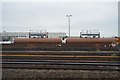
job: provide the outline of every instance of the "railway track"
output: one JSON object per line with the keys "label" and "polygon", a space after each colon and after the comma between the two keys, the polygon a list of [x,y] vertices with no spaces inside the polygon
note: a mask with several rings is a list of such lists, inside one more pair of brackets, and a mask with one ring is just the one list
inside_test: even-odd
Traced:
{"label": "railway track", "polygon": [[37,61],[21,61],[23,62],[18,61],[20,62],[16,61],[14,62],[2,62],[3,66],[3,68],[14,68],[29,69],[65,69],[70,70],[68,69],[73,70],[111,70],[120,71],[120,67],[119,69],[120,64],[117,62],[118,63],[114,62],[78,62],[80,63],[76,62],[77,63],[73,62],[75,63],[71,62],[67,63],[69,62],[51,62],[47,61],[49,62],[43,61],[45,62],[41,61],[37,62],[39,61],[35,62]]}
{"label": "railway track", "polygon": [[94,52],[74,51],[76,52],[72,51],[27,51],[29,52],[25,51],[26,52],[22,51],[22,52],[13,51],[9,52],[11,51],[6,52],[4,51],[1,56],[2,56],[3,61],[2,62],[2,67],[5,68],[12,68],[33,69],[69,69],[86,70],[115,70],[120,71],[120,60],[119,58],[120,52]]}
{"label": "railway track", "polygon": [[2,51],[2,53],[7,55],[8,54],[35,54],[33,55],[38,54],[39,54],[48,55],[46,54],[53,55],[110,55],[115,54],[119,56],[120,56],[120,52],[118,51]]}

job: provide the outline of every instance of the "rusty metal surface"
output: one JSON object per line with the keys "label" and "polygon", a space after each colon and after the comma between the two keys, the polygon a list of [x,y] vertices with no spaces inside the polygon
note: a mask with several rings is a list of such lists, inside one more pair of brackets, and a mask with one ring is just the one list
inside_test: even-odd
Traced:
{"label": "rusty metal surface", "polygon": [[15,43],[20,42],[56,42],[60,43],[61,41],[61,39],[59,38],[17,38],[19,39],[15,39]]}
{"label": "rusty metal surface", "polygon": [[[67,38],[67,42],[69,43],[70,41],[70,43],[75,42],[102,42],[100,43],[104,42],[102,43],[107,42],[116,42],[116,39],[114,38]],[[60,43],[61,41],[61,39],[59,38],[18,38],[20,39],[15,39],[15,42],[54,42],[52,43],[56,42]]]}
{"label": "rusty metal surface", "polygon": [[102,43],[107,42],[115,42],[117,40],[114,38],[69,38],[68,37],[67,42],[73,43],[71,42],[95,42],[93,43],[98,42],[102,42],[100,43],[104,42]]}
{"label": "rusty metal surface", "polygon": [[78,51],[82,50],[83,51],[88,51],[99,50],[97,51],[101,50],[110,51],[108,50],[112,51],[116,51],[118,50],[117,47],[112,47],[112,45],[111,44],[116,42],[117,41],[116,38],[67,38],[67,42],[66,43],[62,43],[62,42],[61,38],[18,38],[20,39],[15,39],[15,43],[14,43],[10,45],[2,45],[2,50],[36,50],[41,51],[39,50],[43,51],[41,50],[45,51],[43,50],[48,51],[46,50],[50,51],[48,50],[53,51],[76,51],[74,50]]}

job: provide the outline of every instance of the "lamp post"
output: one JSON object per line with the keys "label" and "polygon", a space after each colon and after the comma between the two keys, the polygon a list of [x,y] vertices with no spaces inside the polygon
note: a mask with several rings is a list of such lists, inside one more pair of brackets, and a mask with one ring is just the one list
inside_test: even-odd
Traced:
{"label": "lamp post", "polygon": [[68,16],[68,22],[69,34],[69,38],[70,36],[70,17],[73,15],[66,15],[67,18]]}

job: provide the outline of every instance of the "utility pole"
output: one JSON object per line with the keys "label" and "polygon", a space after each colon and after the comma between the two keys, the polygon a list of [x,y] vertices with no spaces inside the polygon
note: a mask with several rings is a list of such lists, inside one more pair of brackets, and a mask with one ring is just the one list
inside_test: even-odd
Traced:
{"label": "utility pole", "polygon": [[68,16],[68,28],[69,30],[68,29],[69,33],[69,38],[70,36],[70,17],[73,15],[66,15],[67,18]]}

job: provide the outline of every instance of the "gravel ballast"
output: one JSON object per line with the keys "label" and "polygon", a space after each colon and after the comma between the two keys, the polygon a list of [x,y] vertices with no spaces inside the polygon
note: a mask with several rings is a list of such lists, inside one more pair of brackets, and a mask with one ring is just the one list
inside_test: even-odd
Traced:
{"label": "gravel ballast", "polygon": [[46,70],[42,69],[44,70],[30,69],[2,69],[2,76],[3,80],[6,79],[10,80],[11,79],[15,80],[22,79],[32,79],[34,80],[38,79],[39,80],[40,78],[42,79],[57,78],[74,78],[89,79],[100,79],[98,80],[109,79],[107,80],[112,79],[116,80],[120,79],[120,75],[119,77],[120,72],[118,71],[105,71],[93,70],[89,71],[91,70],[51,70],[53,69],[49,70]]}

